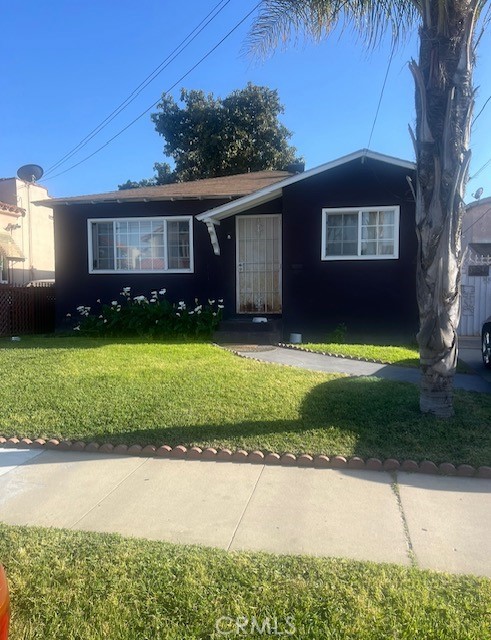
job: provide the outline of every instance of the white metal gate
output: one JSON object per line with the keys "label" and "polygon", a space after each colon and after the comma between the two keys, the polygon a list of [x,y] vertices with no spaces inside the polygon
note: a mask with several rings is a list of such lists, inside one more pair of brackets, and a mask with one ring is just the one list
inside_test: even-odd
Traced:
{"label": "white metal gate", "polygon": [[281,313],[282,306],[281,289],[281,215],[259,215],[257,216],[236,216],[236,231],[237,313]]}
{"label": "white metal gate", "polygon": [[459,335],[465,336],[480,335],[483,322],[491,315],[491,256],[467,256],[464,262],[462,273],[461,292],[461,318],[458,330]]}

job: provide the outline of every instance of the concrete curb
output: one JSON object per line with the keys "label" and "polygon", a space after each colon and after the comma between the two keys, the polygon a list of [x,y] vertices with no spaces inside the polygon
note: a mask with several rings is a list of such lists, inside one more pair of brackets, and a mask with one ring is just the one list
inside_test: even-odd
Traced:
{"label": "concrete curb", "polygon": [[400,461],[394,458],[381,459],[375,458],[364,459],[358,456],[346,457],[339,455],[331,457],[320,454],[314,456],[307,454],[296,455],[286,452],[281,454],[274,452],[255,450],[254,451],[207,448],[163,445],[159,446],[151,445],[146,446],[104,443],[62,440],[51,439],[45,440],[40,438],[33,441],[27,438],[19,439],[15,437],[8,438],[0,437],[0,448],[15,448],[38,449],[139,456],[223,462],[340,469],[383,471],[401,471],[437,475],[484,478],[491,479],[491,466],[476,467],[466,464],[455,465],[447,462],[437,464],[427,459],[419,463],[413,460]]}

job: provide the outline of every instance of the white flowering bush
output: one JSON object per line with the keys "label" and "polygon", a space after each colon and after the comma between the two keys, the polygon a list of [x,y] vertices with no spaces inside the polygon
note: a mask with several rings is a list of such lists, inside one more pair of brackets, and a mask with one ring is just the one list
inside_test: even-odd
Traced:
{"label": "white flowering bush", "polygon": [[[118,300],[113,300],[105,305],[98,300],[99,309],[81,305],[77,307],[78,321],[74,329],[85,335],[106,336],[138,335],[152,337],[178,337],[209,336],[218,325],[222,316],[223,300],[208,300],[208,304],[201,304],[196,298],[193,305],[189,305],[183,300],[173,304],[166,298],[166,289],[151,291],[149,296],[141,295],[132,296],[131,287],[124,287]],[[71,314],[67,314],[67,318],[71,318]]]}

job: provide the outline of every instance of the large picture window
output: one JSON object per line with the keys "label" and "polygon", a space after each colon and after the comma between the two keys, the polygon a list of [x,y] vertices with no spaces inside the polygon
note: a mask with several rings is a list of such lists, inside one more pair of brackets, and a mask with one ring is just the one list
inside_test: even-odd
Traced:
{"label": "large picture window", "polygon": [[192,217],[185,217],[134,218],[122,219],[93,219],[88,221],[89,241],[89,273],[163,272],[193,272],[192,233]]}
{"label": "large picture window", "polygon": [[379,207],[331,209],[327,208],[322,210],[322,260],[391,259],[398,258],[399,242],[399,206]]}

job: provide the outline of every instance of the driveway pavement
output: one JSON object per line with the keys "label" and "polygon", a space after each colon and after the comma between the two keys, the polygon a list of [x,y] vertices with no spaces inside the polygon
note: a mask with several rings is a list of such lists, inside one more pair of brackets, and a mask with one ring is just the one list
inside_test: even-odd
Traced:
{"label": "driveway pavement", "polygon": [[[290,348],[265,346],[258,346],[253,349],[237,346],[232,348],[241,356],[268,362],[293,366],[310,370],[331,373],[342,373],[352,376],[371,376],[419,384],[421,375],[419,369],[394,365],[388,365],[329,356]],[[456,374],[454,380],[455,388],[485,393],[491,393],[491,377],[480,361],[480,350],[473,348],[461,350],[461,359],[471,367],[476,375],[470,374]]]}
{"label": "driveway pavement", "polygon": [[90,531],[117,532],[124,535],[181,543],[197,543],[225,549],[263,550],[278,553],[330,556],[395,563],[451,572],[491,576],[491,482],[487,479],[433,476],[417,474],[269,466],[53,451],[0,448],[0,521],[9,524],[50,526]]}

